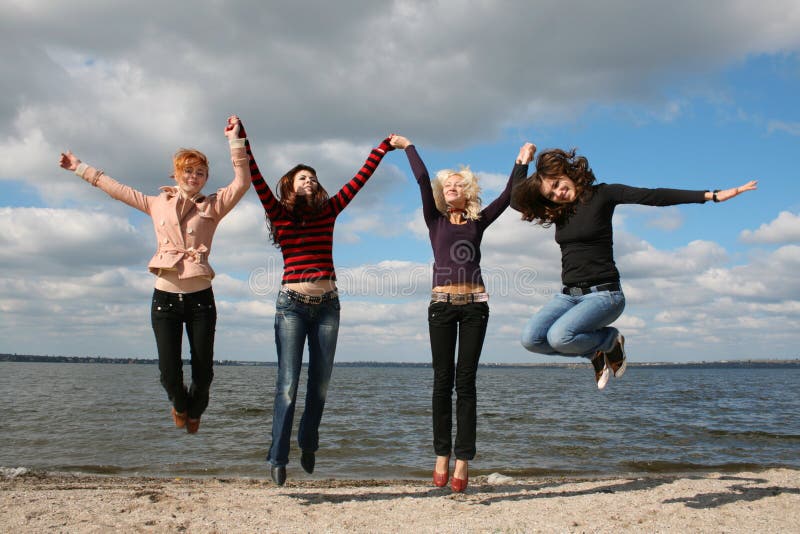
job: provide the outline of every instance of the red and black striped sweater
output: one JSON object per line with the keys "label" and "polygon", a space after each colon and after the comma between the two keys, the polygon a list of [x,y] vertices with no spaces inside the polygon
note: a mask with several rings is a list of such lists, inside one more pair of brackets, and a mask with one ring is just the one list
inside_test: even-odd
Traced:
{"label": "red and black striped sweater", "polygon": [[[363,165],[353,178],[340,189],[338,193],[328,199],[317,213],[303,218],[288,211],[273,194],[259,170],[254,158],[248,141],[246,141],[246,150],[249,157],[252,183],[272,224],[274,234],[283,256],[284,264],[282,284],[323,280],[336,280],[332,253],[334,225],[337,217],[355,196],[374,172],[387,152],[393,150],[387,137],[378,147],[373,149]],[[240,136],[245,137],[243,128]]]}

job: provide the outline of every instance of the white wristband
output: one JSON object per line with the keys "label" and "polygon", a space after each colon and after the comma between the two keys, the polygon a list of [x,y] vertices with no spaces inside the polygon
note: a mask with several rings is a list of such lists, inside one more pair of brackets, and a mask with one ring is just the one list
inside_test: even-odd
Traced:
{"label": "white wristband", "polygon": [[85,172],[89,166],[85,163],[81,162],[77,167],[74,172],[75,172],[75,174],[82,178]]}
{"label": "white wristband", "polygon": [[245,145],[246,138],[237,138],[235,139],[231,139],[229,140],[229,144],[231,148],[243,148],[247,145]]}

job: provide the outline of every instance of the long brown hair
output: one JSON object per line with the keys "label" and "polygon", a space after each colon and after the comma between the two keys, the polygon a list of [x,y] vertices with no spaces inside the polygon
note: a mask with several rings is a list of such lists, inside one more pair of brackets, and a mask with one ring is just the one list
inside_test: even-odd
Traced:
{"label": "long brown hair", "polygon": [[[276,184],[276,196],[278,200],[296,221],[300,221],[318,213],[323,205],[329,198],[328,194],[321,184],[317,183],[317,188],[310,199],[306,196],[299,196],[295,193],[294,184],[294,176],[301,171],[306,171],[317,177],[314,167],[303,164],[297,164],[283,175]],[[266,218],[271,238],[275,246],[279,246],[272,221],[267,216]]]}
{"label": "long brown hair", "polygon": [[[587,199],[591,195],[592,185],[595,181],[595,177],[586,157],[577,155],[574,147],[570,152],[559,149],[549,149],[539,154],[536,163],[536,171],[524,182],[515,188],[512,193],[512,202],[522,213],[522,219],[547,227],[554,223],[558,224],[564,222],[573,212],[578,202]],[[569,203],[561,204],[554,202],[541,194],[542,179],[567,175],[574,182],[576,189],[575,201]]]}

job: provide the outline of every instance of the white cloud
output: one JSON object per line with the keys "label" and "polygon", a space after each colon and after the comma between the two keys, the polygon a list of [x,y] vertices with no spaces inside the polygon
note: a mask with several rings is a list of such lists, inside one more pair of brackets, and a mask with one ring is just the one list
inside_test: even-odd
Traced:
{"label": "white cloud", "polygon": [[[625,279],[642,278],[649,278],[654,276],[665,277],[683,277],[688,274],[701,272],[713,266],[722,264],[727,258],[725,250],[717,244],[712,242],[696,240],[691,242],[685,247],[672,251],[657,250],[648,243],[642,243],[641,248],[617,256],[617,262],[620,271]],[[618,237],[617,242],[622,241]]]}
{"label": "white cloud", "polygon": [[0,259],[7,268],[22,273],[35,264],[37,272],[68,274],[72,269],[84,272],[95,272],[103,267],[129,265],[134,262],[146,264],[152,254],[152,249],[145,245],[145,240],[138,229],[125,220],[103,213],[45,208],[18,208],[0,207],[0,224],[4,229],[0,239]]}
{"label": "white cloud", "polygon": [[800,215],[786,211],[781,211],[777,218],[769,223],[762,224],[757,230],[743,230],[740,234],[740,238],[744,243],[763,244],[800,242]]}
{"label": "white cloud", "polygon": [[[796,2],[735,0],[722,6],[684,0],[663,4],[622,1],[576,3],[569,12],[569,33],[552,20],[565,20],[563,4],[545,1],[521,18],[516,2],[475,2],[466,10],[457,1],[369,3],[348,1],[316,5],[312,16],[302,4],[195,2],[191,18],[180,5],[153,1],[117,2],[4,2],[0,43],[5,54],[0,70],[0,180],[34,189],[49,208],[0,208],[0,261],[5,269],[0,280],[1,337],[4,350],[45,353],[153,355],[148,306],[153,277],[144,268],[153,248],[150,221],[57,167],[58,152],[67,149],[142,192],[153,194],[169,179],[172,152],[182,145],[201,149],[211,158],[211,186],[224,186],[232,175],[222,125],[230,112],[243,116],[257,158],[269,185],[299,160],[315,166],[327,191],[333,193],[356,172],[372,146],[391,131],[436,150],[493,142],[499,133],[576,121],[586,108],[641,111],[629,120],[670,122],[691,112],[692,96],[675,90],[701,72],[699,84],[748,57],[797,51],[800,46],[800,7]],[[628,334],[633,360],[707,358],[761,345],[795,355],[800,293],[800,247],[789,244],[767,255],[742,258],[707,240],[666,249],[644,241],[632,223],[616,230],[616,250],[629,307],[617,324]],[[339,353],[342,359],[429,359],[425,315],[430,276],[428,236],[419,210],[397,207],[396,199],[415,188],[403,157],[385,162],[337,223],[337,248],[373,233],[388,239],[404,231],[416,236],[419,252],[412,262],[400,258],[338,270],[346,294]],[[218,274],[214,284],[220,311],[217,355],[239,359],[275,358],[271,316],[282,263],[280,252],[269,243],[259,202],[252,193],[221,223],[210,259]],[[490,332],[493,360],[543,361],[520,348],[517,339],[522,323],[560,287],[560,253],[552,231],[519,222],[519,215],[509,210],[488,230],[483,243],[483,268],[492,294]],[[760,229],[742,232],[742,241],[753,243],[795,243],[798,215],[786,212]],[[629,219],[671,232],[682,225],[681,208],[621,212]],[[481,174],[487,203],[504,186],[514,153]],[[795,121],[778,119],[766,124],[771,132],[798,133]],[[397,288],[414,288],[398,297],[386,294],[385,274]],[[557,61],[540,50],[558,50]]]}
{"label": "white cloud", "polygon": [[778,132],[782,132],[787,133],[794,136],[800,136],[800,122],[791,122],[779,120],[770,120],[767,124],[767,130],[769,133]]}

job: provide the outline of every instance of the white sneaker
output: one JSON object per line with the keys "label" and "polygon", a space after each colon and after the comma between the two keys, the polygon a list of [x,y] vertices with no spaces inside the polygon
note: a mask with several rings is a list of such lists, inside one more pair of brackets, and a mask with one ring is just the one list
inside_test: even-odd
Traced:
{"label": "white sneaker", "polygon": [[608,382],[611,373],[606,361],[606,357],[604,353],[600,351],[598,351],[595,357],[591,360],[595,373],[595,377],[598,389],[600,390],[604,389]]}
{"label": "white sneaker", "polygon": [[627,364],[626,355],[624,349],[625,338],[620,334],[616,338],[614,347],[609,352],[605,353],[607,365],[609,366],[615,378],[620,378],[625,372]]}

